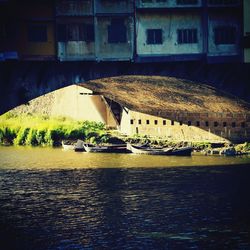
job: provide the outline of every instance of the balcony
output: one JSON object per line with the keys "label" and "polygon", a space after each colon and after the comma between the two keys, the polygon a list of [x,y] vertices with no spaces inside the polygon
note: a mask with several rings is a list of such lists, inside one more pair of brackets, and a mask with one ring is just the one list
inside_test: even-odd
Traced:
{"label": "balcony", "polygon": [[56,3],[56,15],[59,16],[86,16],[93,15],[93,7],[92,0],[58,0]]}
{"label": "balcony", "polygon": [[95,3],[95,9],[97,16],[98,14],[101,15],[122,14],[126,14],[133,13],[134,1],[132,0],[96,0]]}
{"label": "balcony", "polygon": [[137,8],[142,9],[146,8],[147,9],[153,8],[154,9],[174,8],[192,8],[201,7],[201,0],[137,0]]}

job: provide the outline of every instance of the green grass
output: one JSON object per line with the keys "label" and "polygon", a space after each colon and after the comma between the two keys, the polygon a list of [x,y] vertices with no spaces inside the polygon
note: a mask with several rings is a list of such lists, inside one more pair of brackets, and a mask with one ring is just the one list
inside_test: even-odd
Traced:
{"label": "green grass", "polygon": [[88,140],[93,137],[92,141],[101,140],[102,137],[104,141],[107,134],[104,123],[99,123],[87,121],[76,121],[72,119],[64,117],[32,116],[34,115],[16,115],[10,112],[0,116],[0,144],[28,145],[35,146],[39,145],[46,146],[54,146],[58,144],[61,140],[66,139],[79,139]]}

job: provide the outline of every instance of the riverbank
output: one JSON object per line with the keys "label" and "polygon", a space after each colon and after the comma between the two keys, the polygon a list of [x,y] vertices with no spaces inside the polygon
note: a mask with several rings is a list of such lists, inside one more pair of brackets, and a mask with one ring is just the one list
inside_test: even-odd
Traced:
{"label": "riverbank", "polygon": [[98,144],[109,143],[125,143],[127,142],[137,144],[141,144],[148,143],[155,146],[174,147],[186,146],[191,144],[195,151],[202,151],[206,154],[218,154],[226,148],[231,148],[235,152],[239,154],[250,153],[250,142],[235,145],[228,143],[200,142],[170,141],[164,138],[141,135],[128,136],[122,135],[116,131],[107,129],[103,123],[92,122],[88,121],[79,121],[66,117],[54,117],[43,115],[19,114],[12,112],[8,112],[0,117],[0,145],[40,146],[61,146],[61,140],[68,140],[73,142],[80,139],[90,143]]}

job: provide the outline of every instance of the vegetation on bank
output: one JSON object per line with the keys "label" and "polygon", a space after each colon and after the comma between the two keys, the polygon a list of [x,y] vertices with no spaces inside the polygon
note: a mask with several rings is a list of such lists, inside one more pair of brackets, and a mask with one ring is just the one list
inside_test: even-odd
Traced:
{"label": "vegetation on bank", "polygon": [[24,145],[35,146],[39,145],[44,146],[55,146],[60,145],[61,140],[69,139],[72,140],[78,139],[87,140],[91,142],[99,142],[106,141],[109,137],[103,123],[99,123],[87,121],[76,121],[72,119],[64,117],[51,117],[45,116],[23,115],[18,115],[8,112],[0,117],[0,144],[9,145]]}
{"label": "vegetation on bank", "polygon": [[[168,146],[172,147],[181,146],[186,146],[191,144],[196,151],[210,150],[214,148],[223,147],[229,147],[224,143],[198,142],[189,143],[169,141],[163,138],[159,138],[142,135],[135,135],[130,137],[122,136],[116,132],[107,130],[104,124],[90,121],[77,121],[73,119],[64,117],[53,117],[28,114],[17,114],[12,112],[8,112],[0,117],[0,145],[16,145],[39,146],[60,146],[62,140],[74,140],[81,139],[87,142],[96,144],[103,143],[122,143],[126,142],[142,144],[148,143],[157,146]],[[250,142],[246,142],[242,144],[235,145],[235,150],[241,152],[250,152]]]}

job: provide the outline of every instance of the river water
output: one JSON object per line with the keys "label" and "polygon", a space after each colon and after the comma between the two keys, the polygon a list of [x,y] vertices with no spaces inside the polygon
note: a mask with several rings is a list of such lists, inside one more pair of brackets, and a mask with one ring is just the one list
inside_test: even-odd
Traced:
{"label": "river water", "polygon": [[191,157],[157,156],[143,156],[128,154],[97,154],[68,152],[60,149],[13,147],[0,147],[0,249],[53,249],[190,249],[250,249],[250,157],[223,157],[195,155]]}

